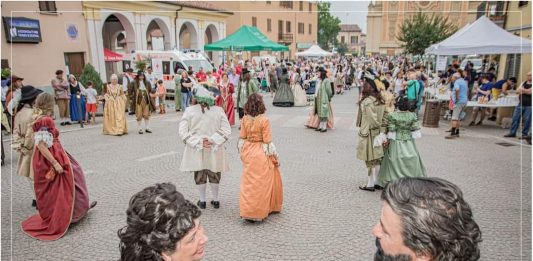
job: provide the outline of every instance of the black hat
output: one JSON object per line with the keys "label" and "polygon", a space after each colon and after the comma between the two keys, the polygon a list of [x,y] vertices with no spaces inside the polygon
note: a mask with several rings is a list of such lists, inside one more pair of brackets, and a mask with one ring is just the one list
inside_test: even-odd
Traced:
{"label": "black hat", "polygon": [[319,67],[318,70],[320,72],[326,72],[325,68],[323,67]]}
{"label": "black hat", "polygon": [[131,72],[131,73],[135,71],[131,68],[129,68],[125,71],[127,72]]}
{"label": "black hat", "polygon": [[144,72],[141,70],[140,69],[137,73],[137,77],[142,76],[140,75],[144,76]]}
{"label": "black hat", "polygon": [[29,86],[23,86],[21,89],[21,96],[20,103],[26,103],[31,101],[35,99],[39,94],[43,92],[43,91],[32,86],[28,85]]}
{"label": "black hat", "polygon": [[250,72],[246,67],[244,69],[243,67],[242,74],[243,75],[245,75]]}

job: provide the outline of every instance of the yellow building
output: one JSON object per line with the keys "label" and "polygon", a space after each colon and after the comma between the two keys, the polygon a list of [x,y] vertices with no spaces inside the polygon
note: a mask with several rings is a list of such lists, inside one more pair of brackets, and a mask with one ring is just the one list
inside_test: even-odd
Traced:
{"label": "yellow building", "polygon": [[365,40],[366,36],[357,24],[341,24],[340,27],[341,29],[337,37],[337,41],[341,44],[347,44],[349,50],[348,53],[352,53],[363,54],[365,53]]}
{"label": "yellow building", "polygon": [[[530,1],[514,1],[512,2],[506,2],[506,11],[505,24],[504,28],[508,31],[524,38],[531,39],[531,33],[532,7]],[[498,79],[504,79],[515,76],[520,83],[526,80],[526,74],[532,70],[531,64],[532,62],[530,53],[528,54],[518,54],[502,55],[500,58]]]}
{"label": "yellow building", "polygon": [[[243,25],[255,26],[271,40],[289,46],[289,52],[281,53],[280,56],[293,58],[296,52],[309,48],[312,44],[317,43],[317,25],[318,19],[317,6],[316,2],[306,1],[212,1],[211,4],[217,7],[234,12],[232,16],[228,17],[226,21],[227,31],[227,35],[234,33]],[[253,57],[259,53],[252,53]]]}
{"label": "yellow building", "polygon": [[369,5],[367,19],[367,31],[366,52],[370,54],[381,54],[392,55],[399,54],[403,51],[399,42],[396,38],[400,27],[404,20],[417,13],[419,10],[428,14],[439,14],[449,18],[449,20],[460,28],[468,23],[476,20],[477,11],[480,1],[372,1]]}
{"label": "yellow building", "polygon": [[[105,62],[104,57],[104,49],[121,54],[128,54],[135,50],[157,50],[188,49],[203,50],[203,45],[223,39],[226,35],[226,19],[233,13],[225,11],[206,2],[168,1],[83,1],[83,5],[87,26],[92,61],[97,70],[101,72],[104,79],[114,72],[122,72],[124,65],[114,62]],[[222,52],[208,53],[217,65],[222,59]]]}
{"label": "yellow building", "polygon": [[61,69],[68,73],[79,76],[86,62],[90,60],[85,21],[82,12],[82,2],[64,1],[3,1],[2,6],[2,15],[4,28],[10,28],[1,33],[1,50],[2,68],[10,67],[13,74],[24,78],[24,84],[39,87],[50,86],[56,70]]}

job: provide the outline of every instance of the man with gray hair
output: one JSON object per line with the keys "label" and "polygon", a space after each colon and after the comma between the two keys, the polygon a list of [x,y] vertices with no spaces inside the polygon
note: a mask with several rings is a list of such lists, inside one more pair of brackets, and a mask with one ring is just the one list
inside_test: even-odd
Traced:
{"label": "man with gray hair", "polygon": [[468,100],[468,86],[466,82],[462,77],[461,73],[457,72],[453,74],[451,79],[453,84],[452,95],[453,110],[452,115],[452,126],[450,135],[445,137],[447,139],[454,139],[459,137],[460,120],[460,116],[467,104]]}
{"label": "man with gray hair", "polygon": [[387,260],[401,261],[428,260],[479,260],[480,254],[479,244],[482,240],[482,234],[477,224],[474,220],[472,211],[468,203],[464,200],[461,190],[455,185],[445,180],[437,178],[404,178],[391,182],[382,193],[381,198],[384,202],[380,220],[371,231],[376,238],[377,249],[374,260],[378,261]]}

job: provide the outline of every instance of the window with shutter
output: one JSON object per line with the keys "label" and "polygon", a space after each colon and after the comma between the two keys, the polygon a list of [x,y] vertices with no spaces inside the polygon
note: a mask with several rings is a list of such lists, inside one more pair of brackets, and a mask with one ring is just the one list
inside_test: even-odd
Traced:
{"label": "window with shutter", "polygon": [[518,77],[520,69],[521,55],[519,54],[508,54],[507,57],[507,64],[505,74],[505,79],[507,79],[511,77]]}
{"label": "window with shutter", "polygon": [[39,1],[39,8],[41,12],[53,12],[53,13],[57,12],[56,4],[55,1]]}

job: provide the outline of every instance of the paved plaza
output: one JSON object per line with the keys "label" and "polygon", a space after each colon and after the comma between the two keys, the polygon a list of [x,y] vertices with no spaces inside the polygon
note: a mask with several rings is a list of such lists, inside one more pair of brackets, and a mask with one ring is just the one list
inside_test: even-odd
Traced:
{"label": "paved plaza", "polygon": [[[231,171],[222,175],[220,194],[221,208],[216,210],[208,206],[201,218],[209,238],[205,260],[372,260],[375,247],[371,229],[379,219],[381,207],[380,194],[358,190],[357,185],[366,182],[366,168],[363,162],[356,159],[357,138],[355,125],[357,93],[355,89],[333,98],[336,129],[323,134],[303,127],[309,108],[277,108],[271,106],[272,98],[266,94],[267,114],[271,121],[274,141],[279,151],[284,191],[284,208],[280,214],[272,215],[263,223],[249,224],[239,218],[239,189],[242,166],[237,151],[238,128],[234,127],[227,149]],[[117,230],[126,224],[126,209],[131,196],[145,187],[160,182],[173,182],[190,201],[197,202],[197,192],[191,173],[180,173],[179,168],[184,146],[178,137],[178,124],[181,113],[171,113],[153,117],[151,124],[154,133],[139,135],[133,117],[129,118],[129,135],[119,137],[102,135],[102,125],[88,126],[81,130],[78,126],[58,127],[63,131],[60,136],[63,145],[80,163],[84,169],[91,200],[97,200],[98,204],[79,224],[73,225],[62,239],[51,242],[44,242],[33,239],[23,233],[20,227],[21,222],[36,211],[31,206],[31,189],[27,182],[15,173],[17,155],[9,153],[9,137],[3,137],[7,153],[6,164],[2,169],[1,202],[2,260],[119,260]],[[464,128],[458,140],[444,140],[447,122],[441,121],[440,128],[422,128],[423,138],[416,141],[429,176],[444,178],[458,185],[473,208],[475,219],[481,227],[484,239],[481,248],[482,260],[531,260],[531,146],[521,144],[519,140],[501,138],[506,131],[494,125]]]}

